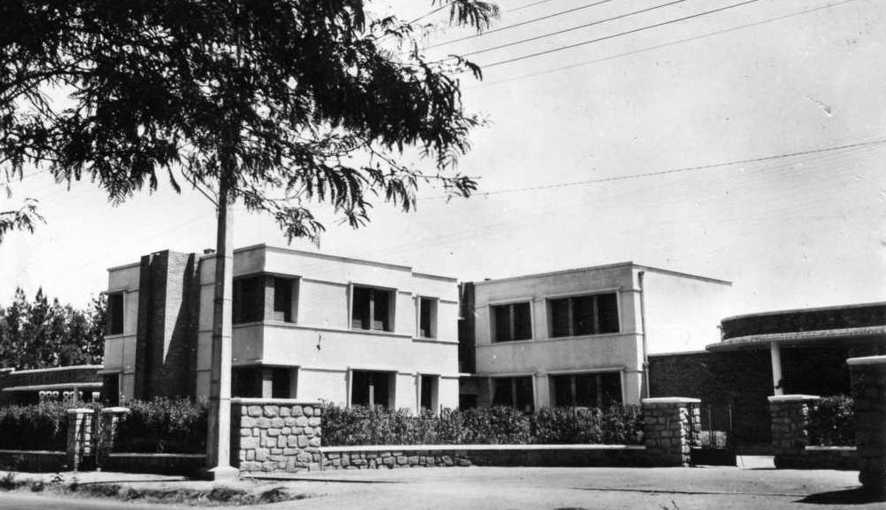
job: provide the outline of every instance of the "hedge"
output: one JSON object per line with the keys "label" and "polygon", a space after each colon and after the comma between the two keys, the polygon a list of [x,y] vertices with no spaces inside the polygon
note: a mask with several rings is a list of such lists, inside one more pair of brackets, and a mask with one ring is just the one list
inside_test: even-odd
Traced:
{"label": "hedge", "polygon": [[208,409],[205,402],[195,402],[186,398],[173,399],[165,398],[156,398],[150,401],[131,401],[126,404],[131,411],[123,417],[119,423],[113,450],[117,452],[146,453],[204,453],[206,449],[206,440],[208,417]]}
{"label": "hedge", "polygon": [[0,449],[25,450],[39,450],[62,451],[66,450],[67,432],[67,424],[66,409],[82,405],[60,402],[45,402],[37,404],[0,407]]}
{"label": "hedge", "polygon": [[808,418],[808,436],[809,444],[819,446],[855,446],[855,426],[854,401],[851,397],[844,395],[821,398],[810,410]]}
{"label": "hedge", "polygon": [[544,408],[532,414],[525,414],[513,408],[501,407],[461,410],[442,409],[438,416],[428,411],[414,417],[404,410],[387,410],[381,407],[370,408],[364,407],[343,408],[327,405],[323,411],[323,444],[327,446],[343,446],[395,444],[642,444],[642,417],[637,407],[612,406],[604,409],[590,408]]}

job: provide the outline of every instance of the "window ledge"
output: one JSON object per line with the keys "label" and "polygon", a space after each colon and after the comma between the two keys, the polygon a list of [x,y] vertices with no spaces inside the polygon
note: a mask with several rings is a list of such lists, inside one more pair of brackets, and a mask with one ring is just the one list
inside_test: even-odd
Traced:
{"label": "window ledge", "polygon": [[450,344],[458,344],[458,341],[450,340],[444,340],[435,338],[417,337],[413,337],[412,340],[413,342],[424,343]]}
{"label": "window ledge", "polygon": [[103,336],[104,340],[110,340],[119,339],[128,336],[124,333],[116,333],[114,334],[107,334]]}

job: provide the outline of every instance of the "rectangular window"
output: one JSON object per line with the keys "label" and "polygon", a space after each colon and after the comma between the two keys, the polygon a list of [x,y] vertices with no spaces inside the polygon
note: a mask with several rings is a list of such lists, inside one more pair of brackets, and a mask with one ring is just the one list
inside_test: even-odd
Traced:
{"label": "rectangular window", "polygon": [[232,299],[232,312],[234,324],[262,321],[264,317],[264,288],[262,276],[239,277],[233,280]]}
{"label": "rectangular window", "polygon": [[621,404],[622,400],[621,393],[621,379],[619,372],[570,374],[550,376],[555,407],[605,407],[615,404]]}
{"label": "rectangular window", "polygon": [[393,331],[393,307],[394,291],[367,287],[353,286],[352,319],[352,329],[388,331]]}
{"label": "rectangular window", "polygon": [[114,335],[123,334],[124,330],[124,297],[123,293],[114,293],[108,295],[108,313],[107,326],[109,335]]}
{"label": "rectangular window", "polygon": [[423,297],[419,299],[419,336],[423,338],[436,338],[436,328],[437,300]]}
{"label": "rectangular window", "polygon": [[262,375],[260,367],[233,367],[231,374],[231,393],[233,397],[250,398],[262,398]]}
{"label": "rectangular window", "polygon": [[295,294],[297,287],[295,278],[273,277],[274,293],[274,297],[273,320],[287,322],[295,322],[295,313],[294,304],[296,303]]}
{"label": "rectangular window", "polygon": [[513,407],[527,413],[534,411],[534,404],[532,380],[532,376],[522,376],[520,377],[498,377],[493,379],[493,405]]}
{"label": "rectangular window", "polygon": [[393,374],[388,372],[366,371],[352,371],[351,394],[351,406],[365,406],[369,407],[380,406],[387,408],[393,408],[392,398],[393,394]]}
{"label": "rectangular window", "polygon": [[423,410],[428,410],[435,411],[437,407],[437,397],[439,376],[429,375],[422,375],[420,379],[420,408]]}
{"label": "rectangular window", "polygon": [[619,324],[616,292],[605,294],[591,295],[552,299],[548,300],[551,320],[550,333],[551,337],[559,337],[614,333],[619,332]]}
{"label": "rectangular window", "polygon": [[531,339],[532,337],[531,327],[530,306],[530,302],[523,302],[504,305],[496,305],[491,307],[492,311],[493,329],[493,338],[494,342],[502,342]]}
{"label": "rectangular window", "polygon": [[290,393],[290,383],[291,369],[286,367],[275,367],[272,372],[272,391],[271,398],[294,398]]}
{"label": "rectangular window", "polygon": [[106,407],[111,407],[119,405],[119,400],[120,394],[119,383],[120,375],[116,373],[112,374],[103,374],[102,379],[101,400]]}

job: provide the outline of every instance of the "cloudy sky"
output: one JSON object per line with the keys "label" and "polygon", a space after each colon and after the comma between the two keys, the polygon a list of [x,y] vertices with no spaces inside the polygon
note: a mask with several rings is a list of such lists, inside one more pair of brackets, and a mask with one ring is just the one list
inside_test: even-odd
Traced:
{"label": "cloudy sky", "polygon": [[[331,223],[321,242],[322,251],[412,265],[422,271],[453,275],[467,281],[629,260],[734,281],[732,313],[884,300],[886,269],[886,175],[883,170],[886,153],[886,51],[886,3],[873,0],[597,0],[504,0],[496,32],[449,43],[472,34],[442,29],[430,37],[428,55],[479,52],[470,57],[486,67],[484,82],[464,81],[465,101],[491,121],[472,136],[474,149],[459,165],[464,173],[480,177],[480,193],[469,200],[444,201],[433,188],[420,190],[419,212],[406,214],[378,204],[371,225],[359,231]],[[32,235],[13,232],[0,246],[0,302],[7,303],[17,285],[32,293],[40,285],[51,295],[79,305],[106,287],[106,267],[136,261],[140,255],[167,248],[191,252],[214,246],[213,206],[196,192],[174,193],[166,187],[113,208],[93,183],[77,183],[69,190],[39,173],[14,186],[16,196],[38,197],[47,222]],[[270,219],[237,211],[234,244],[286,244]],[[413,0],[374,5],[376,12],[398,12],[408,19],[429,12],[430,6]],[[442,12],[423,20],[446,22]]]}

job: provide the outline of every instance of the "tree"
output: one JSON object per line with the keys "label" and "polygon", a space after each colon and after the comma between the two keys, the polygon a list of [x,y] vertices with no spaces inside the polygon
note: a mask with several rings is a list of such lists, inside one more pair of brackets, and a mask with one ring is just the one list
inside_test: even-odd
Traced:
{"label": "tree", "polygon": [[17,288],[11,305],[0,309],[0,366],[21,369],[49,368],[63,366],[100,363],[102,358],[106,309],[106,300],[103,295],[93,300],[89,310],[79,310],[69,304],[61,305],[57,299],[50,300],[39,288],[33,301],[29,301],[23,289]]}
{"label": "tree", "polygon": [[[375,20],[366,14],[363,0],[324,0],[313,2],[290,0],[168,0],[124,2],[109,0],[14,0],[0,4],[0,34],[5,80],[0,86],[0,161],[20,177],[25,163],[46,167],[57,180],[71,182],[87,175],[100,184],[117,203],[144,187],[155,190],[162,175],[178,191],[183,180],[217,203],[218,220],[210,408],[210,440],[209,463],[226,455],[227,431],[214,429],[229,396],[231,245],[230,205],[240,199],[248,209],[271,213],[288,238],[315,237],[325,228],[312,211],[320,202],[331,205],[335,214],[355,228],[366,223],[373,196],[407,210],[414,208],[417,184],[434,181],[454,195],[468,196],[477,183],[453,169],[458,158],[470,148],[468,134],[481,120],[463,109],[458,76],[465,71],[481,78],[479,67],[457,56],[431,61],[420,50],[421,27],[393,16]],[[484,29],[499,10],[483,0],[432,0],[436,11],[448,8],[450,23]],[[434,163],[429,173],[405,162],[403,155],[412,149]],[[47,96],[47,87],[66,96],[60,101]]]}

